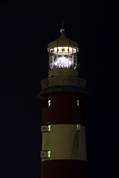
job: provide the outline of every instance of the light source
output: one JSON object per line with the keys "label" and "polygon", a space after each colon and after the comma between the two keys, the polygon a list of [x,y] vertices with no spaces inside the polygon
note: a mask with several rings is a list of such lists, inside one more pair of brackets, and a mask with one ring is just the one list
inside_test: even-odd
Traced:
{"label": "light source", "polygon": [[60,69],[66,68],[70,68],[75,70],[77,67],[77,52],[79,51],[78,44],[75,42],[66,37],[64,33],[64,29],[63,31],[60,31],[61,35],[58,39],[50,43],[49,43],[48,47],[49,57],[49,69],[51,70],[55,68]]}

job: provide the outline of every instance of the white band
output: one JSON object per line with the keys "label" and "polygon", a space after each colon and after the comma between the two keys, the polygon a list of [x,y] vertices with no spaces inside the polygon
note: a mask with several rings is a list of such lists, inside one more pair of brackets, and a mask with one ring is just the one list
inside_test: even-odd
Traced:
{"label": "white band", "polygon": [[86,160],[86,145],[85,130],[85,126],[83,126],[79,124],[76,125],[72,124],[56,124],[52,125],[44,126],[41,127],[42,135],[42,144],[41,159],[42,161],[49,160],[67,159],[78,160]]}

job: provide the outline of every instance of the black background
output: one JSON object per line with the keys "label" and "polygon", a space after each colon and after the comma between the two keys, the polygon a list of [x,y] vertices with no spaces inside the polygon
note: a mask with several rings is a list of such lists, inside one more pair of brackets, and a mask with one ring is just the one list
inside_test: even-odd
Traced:
{"label": "black background", "polygon": [[87,79],[89,96],[87,113],[88,117],[87,139],[88,147],[89,169],[89,177],[93,178],[104,177],[116,177],[116,171],[112,172],[112,167],[114,167],[114,163],[112,161],[112,123],[111,119],[112,115],[112,96],[111,94],[112,86],[111,82],[112,78],[112,71],[109,65],[112,62],[108,59],[111,53],[112,44],[110,22],[111,16],[111,12],[110,8],[113,4],[100,1],[81,1],[77,2],[73,1],[64,2],[60,1],[49,2],[41,1],[19,1],[21,2],[3,1],[0,6],[0,24],[1,48],[0,52],[1,56],[0,61],[0,95],[1,109],[0,113],[1,131],[1,138],[0,142],[1,152],[1,166],[0,177],[5,178],[9,177],[16,178],[37,178],[40,173],[40,149],[41,143],[40,126],[41,122],[40,109],[36,97],[40,90],[40,80],[47,76],[48,66],[48,58],[47,47],[48,43],[54,40],[58,37],[61,24],[63,19],[66,30],[67,36],[79,43],[80,49],[80,75]]}

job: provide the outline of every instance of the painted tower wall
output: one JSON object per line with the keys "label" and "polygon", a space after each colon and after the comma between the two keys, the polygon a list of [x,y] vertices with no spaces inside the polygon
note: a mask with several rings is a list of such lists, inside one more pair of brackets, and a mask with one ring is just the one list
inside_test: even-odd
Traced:
{"label": "painted tower wall", "polygon": [[[41,177],[44,178],[54,178],[58,177],[67,178],[73,177],[78,178],[78,177],[83,178],[87,178],[87,166],[86,143],[86,116],[85,114],[86,96],[84,93],[67,91],[63,92],[44,92],[41,97],[42,117],[42,125],[41,129],[42,133],[42,143],[41,158],[42,162],[41,171],[42,172]],[[52,105],[48,106],[48,103],[49,99]]]}

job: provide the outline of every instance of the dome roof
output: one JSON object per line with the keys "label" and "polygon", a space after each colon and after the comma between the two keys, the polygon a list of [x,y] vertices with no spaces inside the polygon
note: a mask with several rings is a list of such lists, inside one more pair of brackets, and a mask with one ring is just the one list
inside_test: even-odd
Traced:
{"label": "dome roof", "polygon": [[73,41],[66,37],[64,32],[65,30],[64,29],[60,29],[60,33],[61,33],[60,37],[56,40],[51,42],[48,44],[48,48],[61,47],[65,47],[63,46],[68,47],[73,47],[78,48],[78,44],[74,41]]}

